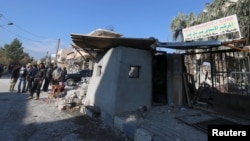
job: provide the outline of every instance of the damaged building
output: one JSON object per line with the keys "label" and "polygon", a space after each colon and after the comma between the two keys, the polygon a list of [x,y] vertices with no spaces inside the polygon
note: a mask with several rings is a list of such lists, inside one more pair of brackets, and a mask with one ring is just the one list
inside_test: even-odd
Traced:
{"label": "damaged building", "polygon": [[[135,111],[139,108],[150,109],[155,106],[168,105],[178,107],[184,106],[202,108],[250,119],[249,100],[250,100],[249,93],[249,50],[244,45],[245,40],[241,39],[225,42],[217,40],[192,42],[176,42],[172,43],[160,42],[154,38],[131,38],[121,37],[121,35],[112,31],[100,30],[91,33],[94,35],[71,34],[72,40],[76,49],[81,49],[90,54],[95,53],[93,69],[93,75],[90,80],[84,106],[87,107],[87,111],[97,113],[109,124],[114,124],[114,116],[131,111]],[[158,51],[157,47],[168,48],[182,50],[193,50],[180,54],[170,53]]]}

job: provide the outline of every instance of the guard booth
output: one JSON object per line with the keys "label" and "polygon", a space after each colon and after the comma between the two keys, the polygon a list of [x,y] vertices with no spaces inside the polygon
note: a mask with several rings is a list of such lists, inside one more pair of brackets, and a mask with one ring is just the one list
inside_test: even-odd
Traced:
{"label": "guard booth", "polygon": [[90,80],[86,97],[85,105],[89,107],[95,107],[94,109],[99,112],[104,120],[108,123],[112,124],[114,116],[127,112],[132,111],[136,111],[138,108],[143,107],[150,109],[152,105],[152,71],[153,55],[155,52],[154,44],[156,43],[156,39],[150,38],[146,39],[138,38],[115,38],[99,36],[80,35],[76,34],[71,34],[72,39],[76,46],[80,47],[89,52],[93,51],[96,52],[95,64],[94,65],[93,74]]}

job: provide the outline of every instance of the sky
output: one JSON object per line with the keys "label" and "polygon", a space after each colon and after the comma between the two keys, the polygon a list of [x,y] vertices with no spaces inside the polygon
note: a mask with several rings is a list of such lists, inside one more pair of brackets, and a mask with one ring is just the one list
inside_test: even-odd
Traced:
{"label": "sky", "polygon": [[[69,49],[71,44],[73,43],[70,34],[72,33],[83,34],[87,34],[96,29],[113,29],[113,31],[123,35],[122,37],[143,38],[155,37],[160,42],[172,42],[172,33],[170,29],[170,25],[173,18],[177,16],[179,12],[186,14],[193,12],[198,15],[201,11],[202,12],[206,3],[211,3],[213,0],[0,0],[0,47],[4,47],[5,44],[10,44],[16,37],[21,42],[25,52],[26,52],[36,60],[46,56],[47,55],[55,54],[58,46],[61,49]],[[167,50],[168,52],[172,52],[174,50]],[[13,25],[8,25],[8,23],[13,23]]]}

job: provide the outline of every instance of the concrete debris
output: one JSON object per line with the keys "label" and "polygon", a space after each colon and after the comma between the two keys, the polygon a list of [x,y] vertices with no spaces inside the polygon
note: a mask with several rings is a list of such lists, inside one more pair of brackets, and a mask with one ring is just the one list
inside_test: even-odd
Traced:
{"label": "concrete debris", "polygon": [[64,110],[71,109],[75,111],[76,110],[77,110],[82,113],[84,113],[84,108],[85,110],[84,103],[85,99],[88,85],[88,83],[83,83],[81,84],[80,84],[76,87],[72,87],[66,86],[64,92],[62,92],[61,97],[56,100],[55,101],[54,103],[58,110]]}

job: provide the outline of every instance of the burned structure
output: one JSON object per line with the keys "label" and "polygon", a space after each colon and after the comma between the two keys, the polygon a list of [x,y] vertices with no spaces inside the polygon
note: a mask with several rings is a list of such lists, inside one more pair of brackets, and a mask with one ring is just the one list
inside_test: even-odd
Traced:
{"label": "burned structure", "polygon": [[[110,31],[102,31],[104,34],[92,35],[70,34],[75,48],[81,49],[90,54],[95,53],[95,59],[93,75],[90,80],[85,103],[85,107],[95,107],[95,111],[99,112],[104,120],[111,124],[114,120],[113,117],[122,113],[136,110],[140,107],[145,107],[149,109],[153,106],[167,105],[176,106],[204,107],[219,112],[223,112],[226,114],[231,114],[250,119],[249,100],[249,63],[249,55],[247,51],[241,47],[236,47],[244,44],[244,40],[225,42],[215,40],[211,41],[189,42],[178,42],[168,43],[160,42],[154,38],[128,38],[120,37],[120,35]],[[156,50],[158,47],[186,50],[193,50],[182,54],[169,53]],[[230,46],[231,48],[220,50],[217,49],[222,46]]]}

